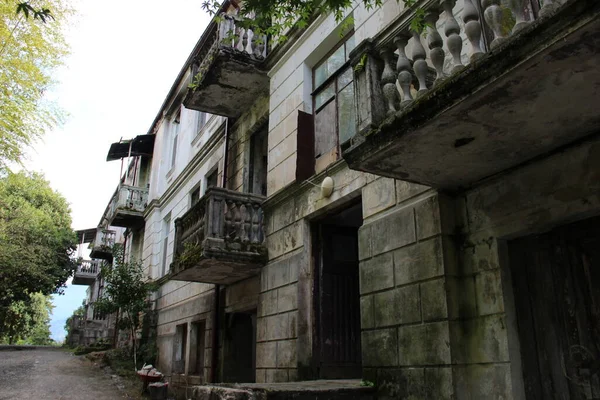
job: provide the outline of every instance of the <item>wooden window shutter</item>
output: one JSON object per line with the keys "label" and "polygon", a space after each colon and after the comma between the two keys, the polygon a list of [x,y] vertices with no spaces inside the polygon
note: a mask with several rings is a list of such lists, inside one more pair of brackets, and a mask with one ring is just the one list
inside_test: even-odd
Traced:
{"label": "wooden window shutter", "polygon": [[296,172],[296,181],[303,181],[311,177],[315,172],[315,145],[314,122],[313,115],[298,110],[297,139],[297,149]]}

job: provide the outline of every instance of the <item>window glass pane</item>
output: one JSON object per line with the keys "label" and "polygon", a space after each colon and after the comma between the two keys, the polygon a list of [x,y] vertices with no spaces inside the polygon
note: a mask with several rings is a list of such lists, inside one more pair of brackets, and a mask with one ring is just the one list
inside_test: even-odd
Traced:
{"label": "window glass pane", "polygon": [[354,91],[353,84],[351,83],[338,93],[338,108],[339,140],[340,144],[345,142],[355,135],[356,131],[356,123],[354,101]]}
{"label": "window glass pane", "polygon": [[319,108],[335,95],[335,87],[333,83],[328,86],[322,90],[316,95],[315,104],[316,109],[317,109]]}
{"label": "window glass pane", "polygon": [[348,69],[343,72],[343,73],[339,75],[338,80],[338,91],[340,91],[345,88],[348,84],[348,83],[352,82],[353,78],[353,73],[352,68],[348,68]]}
{"label": "window glass pane", "polygon": [[343,65],[346,60],[345,51],[343,44],[331,55],[327,61],[328,67],[328,75],[330,76],[334,73]]}
{"label": "window glass pane", "polygon": [[315,157],[317,157],[328,152],[333,148],[337,146],[336,127],[336,102],[331,102],[315,115]]}
{"label": "window glass pane", "polygon": [[316,88],[320,85],[326,80],[328,76],[327,67],[327,63],[325,60],[320,66],[315,69],[315,88]]}
{"label": "window glass pane", "polygon": [[352,36],[348,38],[345,44],[346,48],[346,61],[348,58],[350,53],[355,47],[355,38],[353,34]]}

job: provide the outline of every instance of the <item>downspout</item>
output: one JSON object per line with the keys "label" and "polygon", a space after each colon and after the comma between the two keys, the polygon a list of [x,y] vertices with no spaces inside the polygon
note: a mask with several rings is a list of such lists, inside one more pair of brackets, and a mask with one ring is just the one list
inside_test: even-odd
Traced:
{"label": "downspout", "polygon": [[219,349],[218,348],[219,326],[220,322],[219,319],[220,297],[220,285],[216,283],[215,288],[215,295],[213,313],[213,326],[211,362],[211,383],[217,383],[217,373],[219,357],[218,356]]}
{"label": "downspout", "polygon": [[[213,314],[213,332],[212,339],[211,380],[212,383],[217,383],[217,372],[219,357],[218,341],[219,333],[219,327],[220,323],[219,319],[220,295],[221,288],[219,284],[215,284],[215,294]],[[225,122],[224,143],[224,157],[222,181],[222,187],[226,188],[227,178],[228,148],[229,148],[229,118],[226,118]]]}
{"label": "downspout", "polygon": [[226,189],[227,179],[228,161],[229,139],[229,118],[226,118],[225,122],[224,143],[224,157],[222,183],[222,187]]}

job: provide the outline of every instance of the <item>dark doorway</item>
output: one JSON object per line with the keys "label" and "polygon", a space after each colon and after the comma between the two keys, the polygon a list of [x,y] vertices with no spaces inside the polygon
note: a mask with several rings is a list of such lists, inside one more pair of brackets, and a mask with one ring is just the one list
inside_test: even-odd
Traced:
{"label": "dark doorway", "polygon": [[317,363],[318,378],[327,379],[360,378],[362,374],[361,365],[359,279],[358,244],[358,229],[362,224],[362,208],[360,202],[342,211],[319,221],[313,225],[316,274],[315,275],[315,309],[318,318],[314,353]]}
{"label": "dark doorway", "polygon": [[250,383],[255,381],[256,339],[256,310],[249,312],[239,312],[226,314],[225,321],[223,356],[223,382],[239,382]]}
{"label": "dark doorway", "polygon": [[558,228],[546,234],[522,238],[509,242],[510,260],[520,343],[524,384],[527,399],[554,400],[600,400],[600,217]]}
{"label": "dark doorway", "polygon": [[267,131],[265,130],[256,133],[251,137],[250,144],[249,182],[249,192],[252,193],[266,196],[267,192],[268,144],[268,138]]}

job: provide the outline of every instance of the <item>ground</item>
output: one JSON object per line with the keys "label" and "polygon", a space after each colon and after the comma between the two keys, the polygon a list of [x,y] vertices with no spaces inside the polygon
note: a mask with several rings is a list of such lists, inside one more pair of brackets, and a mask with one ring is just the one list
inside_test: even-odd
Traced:
{"label": "ground", "polygon": [[0,349],[0,400],[42,399],[65,400],[102,400],[132,398],[129,386],[122,383],[116,376],[112,376],[82,356],[75,356],[68,351],[57,348],[49,348],[39,347],[34,349],[20,350]]}

